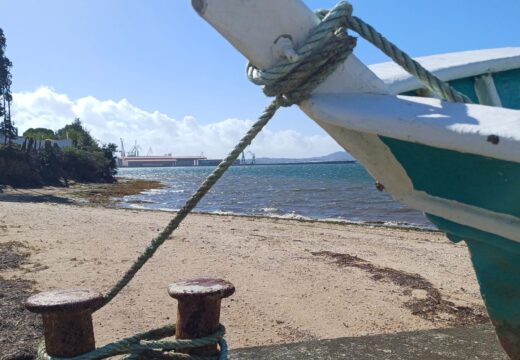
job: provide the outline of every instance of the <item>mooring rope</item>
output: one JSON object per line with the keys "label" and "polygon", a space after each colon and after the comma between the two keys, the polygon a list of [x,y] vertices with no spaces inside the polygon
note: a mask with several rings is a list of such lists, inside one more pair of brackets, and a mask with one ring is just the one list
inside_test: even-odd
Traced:
{"label": "mooring rope", "polygon": [[472,102],[468,97],[444,82],[387,39],[370,25],[357,17],[352,16],[352,5],[345,1],[341,1],[331,10],[319,10],[315,13],[322,21],[311,33],[306,43],[297,50],[298,57],[296,61],[283,63],[268,69],[259,70],[249,63],[247,72],[248,78],[255,84],[265,86],[264,92],[271,97],[269,90],[272,83],[277,82],[289,74],[302,63],[306,61],[307,57],[322,47],[324,42],[329,41],[335,31],[342,31],[342,29],[349,29],[353,30],[379,49],[409,73],[417,78],[427,88],[443,99],[453,102],[466,103]]}
{"label": "mooring rope", "polygon": [[[200,186],[157,237],[153,239],[144,251],[121,278],[105,296],[104,300],[98,309],[102,307],[112,300],[131,280],[139,270],[166,240],[227,170],[275,114],[280,107],[287,107],[302,101],[350,55],[356,42],[343,31],[338,31],[333,27],[329,27],[328,33],[323,32],[322,36],[328,41],[321,41],[322,45],[319,52],[317,47],[311,52],[295,66],[291,66],[291,71],[277,81],[273,81],[263,90],[276,97],[266,108],[248,132],[228,155],[203,182]],[[310,42],[316,43],[316,38],[310,37],[304,47]],[[326,22],[328,17],[322,21]]]}
{"label": "mooring rope", "polygon": [[[300,103],[351,54],[356,44],[356,39],[347,35],[347,28],[351,28],[375,45],[441,97],[454,102],[470,102],[466,96],[458,92],[429,72],[367,24],[352,15],[352,6],[343,0],[330,11],[318,11],[321,22],[311,33],[305,42],[297,51],[296,61],[286,61],[269,69],[260,70],[249,63],[247,70],[247,77],[256,84],[263,85],[263,90],[266,95],[275,97],[271,104],[267,106],[251,128],[228,155],[203,182],[161,232],[154,238],[131,266],[104,296],[103,302],[94,310],[98,310],[114,299],[144,265],[179,226],[186,217],[196,206],[272,118],[280,107],[286,107]],[[125,359],[130,360],[160,358],[183,359],[227,359],[227,346],[223,338],[225,330],[223,326],[214,334],[203,338],[186,340],[159,340],[175,335],[175,326],[171,325],[107,344],[93,351],[67,360],[96,360],[118,355],[128,355]],[[175,353],[176,349],[205,346],[219,343],[220,353],[217,357],[204,357]],[[45,348],[42,344],[37,352],[39,360],[59,360],[46,354]]]}
{"label": "mooring rope", "polygon": [[[49,356],[46,352],[44,343],[40,344],[37,350],[37,356],[39,360],[98,360],[121,355],[129,355],[123,359],[129,360],[134,359],[158,358],[162,359],[183,360],[223,360],[227,359],[227,345],[224,339],[225,329],[222,324],[215,333],[208,336],[196,339],[185,339],[159,340],[166,337],[171,337],[175,335],[175,325],[167,325],[167,326],[131,336],[106,345],[88,353],[73,357],[67,358],[58,358]],[[200,356],[174,352],[175,350],[182,349],[195,348],[214,344],[218,344],[220,349],[219,355],[215,356]]]}
{"label": "mooring rope", "polygon": [[432,91],[440,97],[451,102],[466,103],[473,103],[468,97],[437,77],[404,52],[378,32],[371,26],[357,17],[353,16],[345,16],[346,26],[356,32],[379,49],[409,73],[414,76],[424,84],[428,89]]}

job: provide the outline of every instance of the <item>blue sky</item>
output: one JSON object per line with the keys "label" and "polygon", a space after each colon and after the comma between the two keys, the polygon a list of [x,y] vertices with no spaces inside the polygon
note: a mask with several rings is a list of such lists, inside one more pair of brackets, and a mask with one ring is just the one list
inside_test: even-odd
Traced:
{"label": "blue sky", "polygon": [[[80,99],[107,101],[118,103],[124,98],[134,108],[152,114],[155,110],[178,122],[186,118],[200,126],[216,124],[227,119],[253,120],[268,101],[257,87],[248,83],[244,74],[245,59],[222,38],[193,11],[188,0],[14,0],[1,0],[0,25],[6,34],[8,43],[7,53],[13,62],[13,92],[29,94],[44,86],[50,92],[39,96],[65,96],[71,108]],[[370,23],[411,55],[417,56],[456,51],[519,45],[517,18],[520,13],[520,0],[503,0],[492,2],[480,0],[395,1],[373,0],[354,0],[353,4],[355,14]],[[324,136],[323,132],[296,109],[282,111],[269,127],[272,132],[297,131],[303,137]],[[361,41],[355,51],[356,55],[369,64],[387,60],[376,50]],[[111,134],[108,129],[96,131],[97,124],[94,119],[91,125],[101,141],[113,141],[119,134]],[[311,8],[331,8],[337,1],[306,0],[306,4]],[[21,111],[18,123],[21,127],[43,122],[30,122],[30,116]],[[30,101],[25,98],[25,105],[18,107],[27,113],[27,106],[43,105],[32,97]],[[132,133],[126,130],[125,137],[131,137]],[[146,142],[154,142],[156,134]],[[39,108],[38,116],[46,111]],[[154,145],[142,143],[145,148]],[[84,121],[90,126],[88,116]]]}

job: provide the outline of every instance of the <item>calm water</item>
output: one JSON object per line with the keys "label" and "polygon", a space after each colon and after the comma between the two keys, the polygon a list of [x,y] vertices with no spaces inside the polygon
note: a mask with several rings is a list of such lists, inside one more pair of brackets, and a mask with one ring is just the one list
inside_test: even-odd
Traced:
{"label": "calm water", "polygon": [[[205,212],[231,213],[299,218],[326,219],[334,219],[358,222],[378,222],[427,227],[432,227],[422,213],[404,206],[392,200],[388,194],[377,191],[374,186],[374,181],[359,164],[346,164],[267,165],[231,167],[199,205],[195,210]],[[189,196],[213,168],[207,167],[180,167],[176,168],[123,168],[118,172],[121,176],[161,181],[167,188],[152,190],[139,195],[126,197],[123,206],[128,207],[175,210],[180,208]]]}

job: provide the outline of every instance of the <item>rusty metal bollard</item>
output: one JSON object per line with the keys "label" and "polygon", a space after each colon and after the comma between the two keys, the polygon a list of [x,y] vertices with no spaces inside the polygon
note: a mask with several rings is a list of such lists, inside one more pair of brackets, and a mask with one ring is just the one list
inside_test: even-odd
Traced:
{"label": "rusty metal bollard", "polygon": [[101,293],[86,289],[68,289],[43,292],[32,296],[27,299],[25,305],[28,310],[42,315],[46,350],[47,354],[54,357],[71,357],[83,354],[91,351],[95,349],[95,341],[92,320],[92,310],[101,303],[103,298]]}
{"label": "rusty metal bollard", "polygon": [[[221,299],[231,296],[235,291],[234,285],[222,279],[202,278],[189,280],[179,281],[170,285],[168,288],[169,295],[178,300],[178,307],[176,327],[176,339],[191,339],[198,338],[210,335],[216,332],[219,327],[219,323],[221,304]],[[196,355],[212,356],[218,354],[218,348],[216,344],[203,347],[179,350],[181,352]]]}

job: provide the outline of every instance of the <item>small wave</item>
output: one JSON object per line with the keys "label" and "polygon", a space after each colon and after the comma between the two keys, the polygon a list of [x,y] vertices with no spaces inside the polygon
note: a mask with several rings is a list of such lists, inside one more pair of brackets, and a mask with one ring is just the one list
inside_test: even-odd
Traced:
{"label": "small wave", "polygon": [[404,222],[390,221],[384,221],[383,224],[388,227],[407,228],[417,229],[428,230],[438,230],[432,225],[424,225],[412,224]]}
{"label": "small wave", "polygon": [[290,189],[290,191],[295,192],[324,192],[329,191],[329,188],[307,188],[299,189],[301,188],[298,188],[294,189]]}
{"label": "small wave", "polygon": [[126,198],[122,200],[128,204],[132,204],[137,205],[142,204],[140,205],[147,204],[154,204],[154,201],[143,199],[128,199]]}
{"label": "small wave", "polygon": [[239,213],[228,211],[215,210],[215,211],[206,212],[202,211],[200,213],[214,214],[217,215],[240,215],[251,216],[248,214]]}
{"label": "small wave", "polygon": [[290,212],[292,213],[280,214],[266,214],[265,216],[267,217],[280,219],[299,220],[317,220],[310,217],[308,217],[298,214],[295,212]]}
{"label": "small wave", "polygon": [[141,194],[146,195],[151,195],[164,194],[172,192],[172,190],[170,189],[165,188],[162,188],[158,189],[153,189],[147,190],[141,193]]}
{"label": "small wave", "polygon": [[136,209],[143,210],[148,208],[139,204],[135,204],[127,203],[128,207],[132,209]]}
{"label": "small wave", "polygon": [[155,210],[170,212],[174,212],[179,210],[180,209],[164,208],[158,208]]}
{"label": "small wave", "polygon": [[437,231],[437,229],[433,226],[393,221],[367,221],[355,220],[340,218],[326,218],[324,219],[316,219],[316,221],[321,222],[338,223],[345,224],[360,225],[376,227],[384,227],[400,229],[415,230],[420,230]]}
{"label": "small wave", "polygon": [[[276,219],[307,221],[326,223],[366,226],[375,228],[380,227],[386,228],[401,229],[421,231],[438,231],[435,227],[424,225],[393,221],[368,221],[354,220],[342,218],[315,218],[302,215],[295,212],[287,213],[281,213],[267,212],[264,214],[257,214],[228,211],[219,210],[209,211],[199,211],[195,210],[194,213],[228,216],[261,217]],[[176,209],[163,207],[153,209],[135,204],[126,204],[128,208],[144,210],[155,210],[169,212],[175,212],[179,210],[177,207]],[[276,208],[263,208],[266,210],[280,210]]]}
{"label": "small wave", "polygon": [[281,210],[277,208],[273,207],[268,207],[264,208],[259,209],[264,213],[281,213]]}
{"label": "small wave", "polygon": [[272,213],[260,214],[242,213],[236,212],[226,211],[214,210],[216,211],[206,212],[202,211],[197,213],[202,213],[220,215],[229,215],[249,217],[260,217],[278,219],[296,220],[300,220],[317,221],[315,219],[298,214],[294,212],[290,213],[282,214],[278,214]]}

